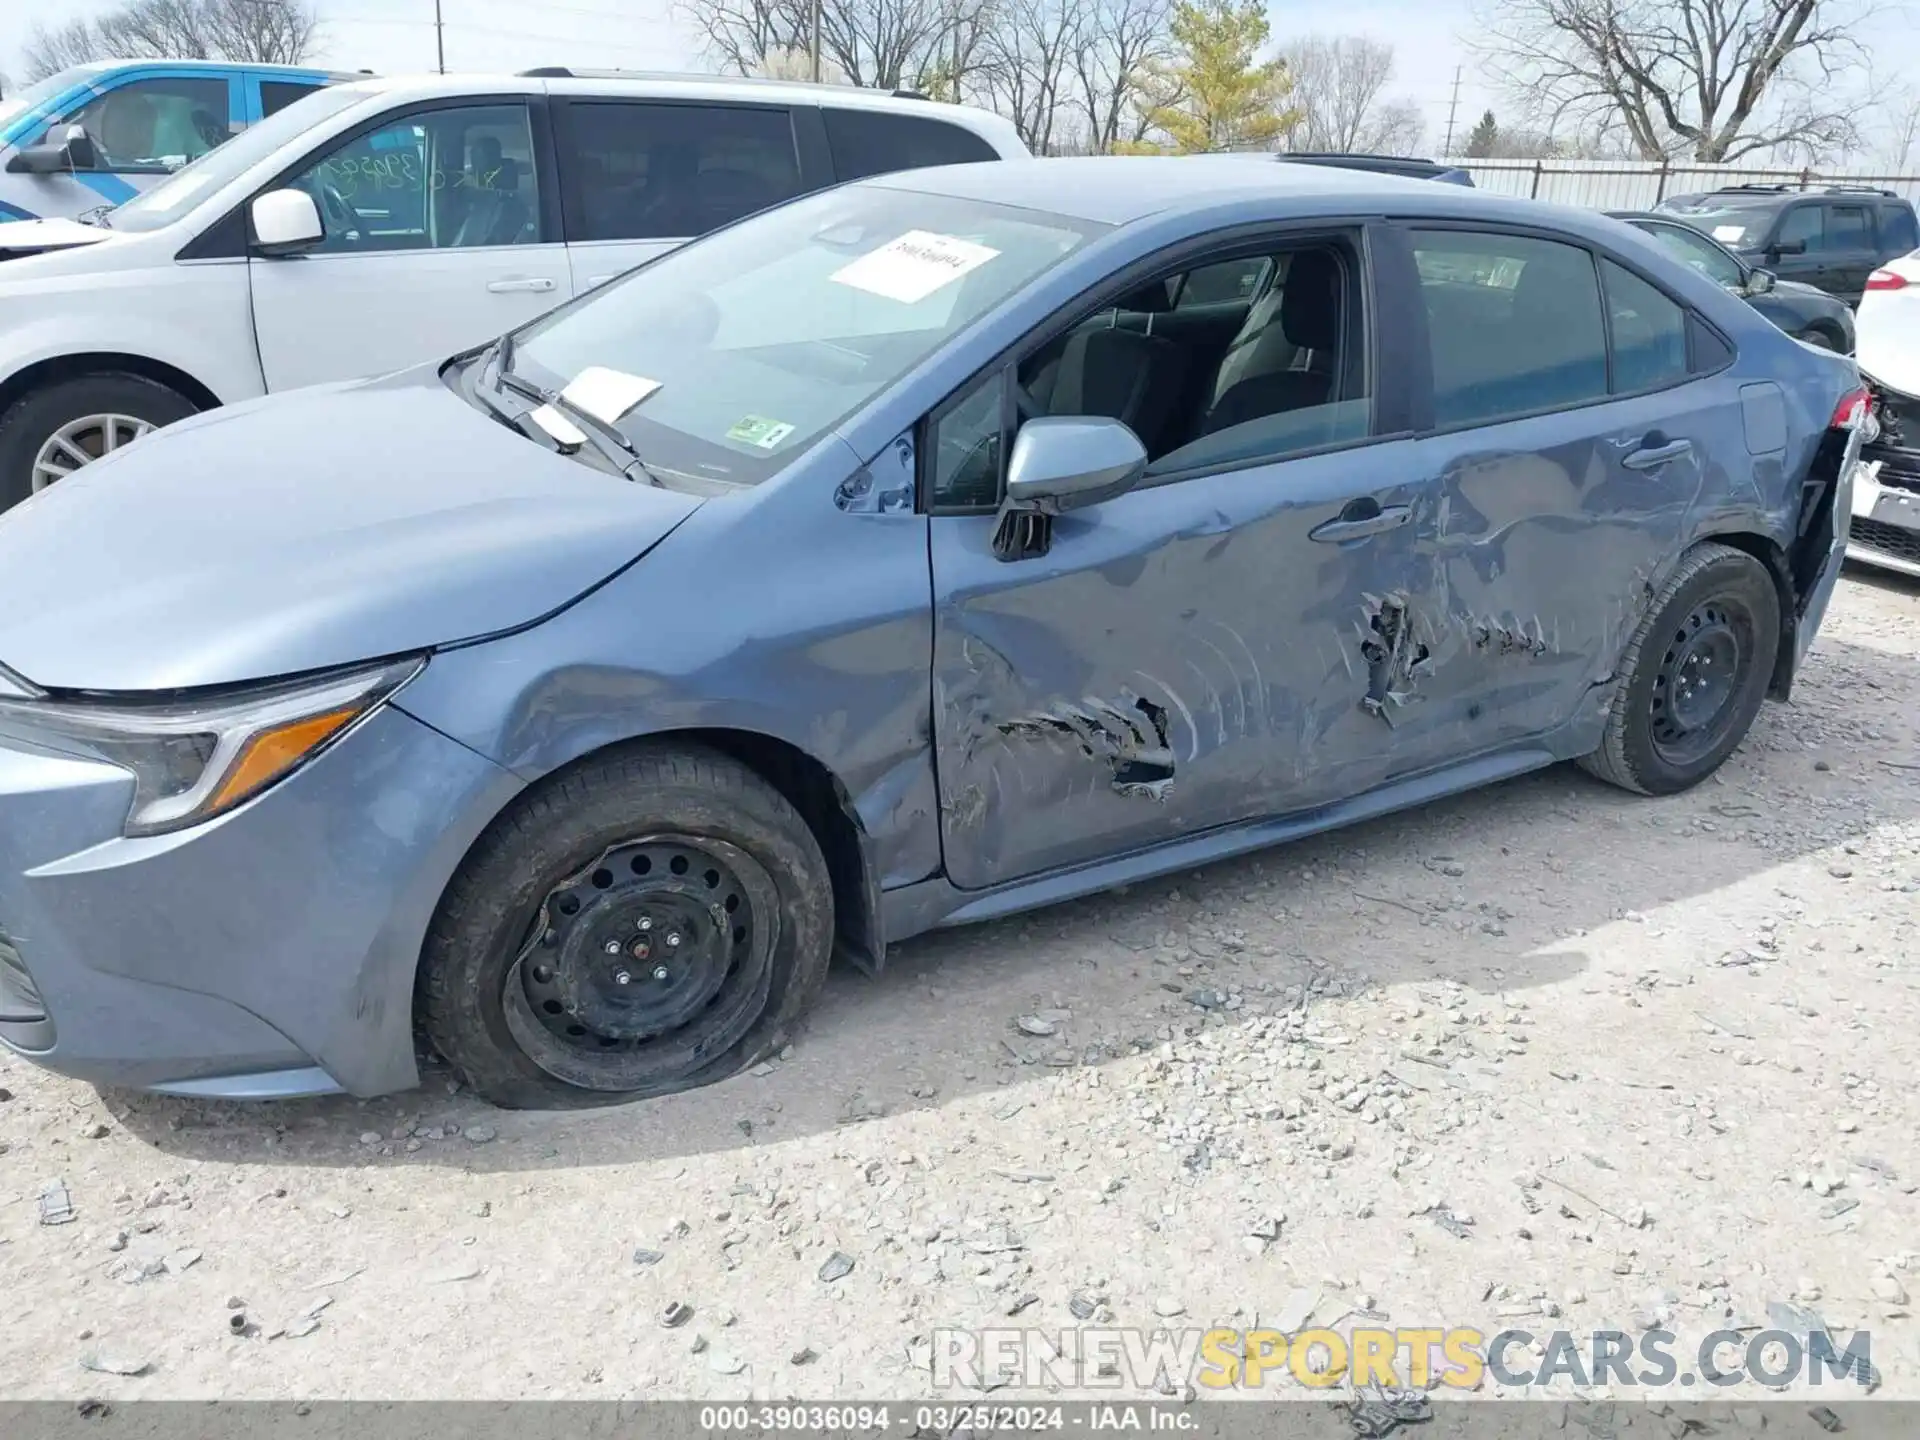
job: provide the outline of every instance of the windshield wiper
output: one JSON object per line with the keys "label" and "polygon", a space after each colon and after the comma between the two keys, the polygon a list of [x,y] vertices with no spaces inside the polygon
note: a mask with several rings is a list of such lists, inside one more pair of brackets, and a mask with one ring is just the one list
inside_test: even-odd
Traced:
{"label": "windshield wiper", "polygon": [[[597,452],[630,481],[642,480],[658,488],[664,488],[659,480],[646,466],[636,448],[617,429],[565,397],[561,391],[549,390],[512,371],[513,336],[508,332],[479,360],[483,368],[492,361],[497,386],[549,407],[575,422],[575,428],[593,444]],[[548,440],[560,444],[556,437],[545,431],[529,410],[515,419],[524,431],[530,424]]]}
{"label": "windshield wiper", "polygon": [[116,207],[112,204],[104,204],[78,213],[74,218],[82,223],[99,228],[112,228],[108,214]]}

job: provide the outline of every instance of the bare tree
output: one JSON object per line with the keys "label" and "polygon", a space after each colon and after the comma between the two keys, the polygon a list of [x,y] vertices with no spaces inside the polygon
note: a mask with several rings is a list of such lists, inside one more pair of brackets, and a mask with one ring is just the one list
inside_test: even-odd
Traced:
{"label": "bare tree", "polygon": [[1287,137],[1289,149],[1346,153],[1403,151],[1419,147],[1426,124],[1417,105],[1405,100],[1390,101],[1383,98],[1394,72],[1393,45],[1365,36],[1307,36],[1281,50],[1294,80],[1292,100],[1302,117]]}
{"label": "bare tree", "polygon": [[214,53],[227,59],[266,64],[294,64],[309,58],[319,31],[319,17],[311,0],[199,0]]}
{"label": "bare tree", "polygon": [[1083,50],[1094,18],[1089,0],[1000,0],[996,23],[985,37],[981,51],[980,82],[997,108],[1011,119],[1031,151],[1047,154],[1068,137],[1061,133],[1063,119],[1072,124],[1074,60]]}
{"label": "bare tree", "polygon": [[37,25],[24,48],[28,76],[37,79],[76,64],[107,58],[158,58],[221,59],[258,63],[294,63],[309,57],[318,33],[318,17],[311,0],[132,0],[94,20],[76,19],[51,30]]}
{"label": "bare tree", "polygon": [[37,22],[23,47],[24,73],[29,84],[75,65],[104,58],[107,53],[90,22],[85,19],[75,19],[51,29]]}
{"label": "bare tree", "polygon": [[1169,27],[1172,0],[1087,0],[1088,23],[1081,29],[1080,44],[1071,61],[1085,126],[1084,141],[1091,153],[1108,153],[1120,142],[1140,142],[1148,128],[1140,80],[1152,67],[1169,59],[1172,49]]}
{"label": "bare tree", "polygon": [[1853,97],[1837,92],[1842,70],[1864,56],[1858,40],[1870,0],[1485,0],[1471,45],[1551,132],[1570,119],[1579,128],[1623,129],[1638,155],[1651,160],[1686,151],[1703,162],[1728,162],[1759,151],[1795,147],[1815,155],[1845,148],[1856,138]]}
{"label": "bare tree", "polygon": [[[830,61],[851,84],[890,89],[911,86],[941,69],[943,45],[961,25],[961,12],[954,0],[820,0],[820,39],[823,70]],[[677,12],[701,34],[710,60],[743,75],[756,73],[770,54],[781,50],[811,54],[811,8],[809,0],[679,0]]]}
{"label": "bare tree", "polygon": [[1877,153],[1877,162],[1891,173],[1907,173],[1910,166],[1920,159],[1915,150],[1920,144],[1920,99],[1909,93],[1903,93],[1890,98],[1897,107],[1893,112]]}

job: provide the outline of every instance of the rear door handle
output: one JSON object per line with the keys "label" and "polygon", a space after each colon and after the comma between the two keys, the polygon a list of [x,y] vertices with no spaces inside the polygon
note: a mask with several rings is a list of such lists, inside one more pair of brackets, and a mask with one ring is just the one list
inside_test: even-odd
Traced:
{"label": "rear door handle", "polygon": [[495,280],[487,284],[488,293],[545,293],[553,291],[556,287],[554,279],[543,277]]}
{"label": "rear door handle", "polygon": [[1371,497],[1350,501],[1336,518],[1325,522],[1310,531],[1309,539],[1325,543],[1338,543],[1364,538],[1395,529],[1407,523],[1412,514],[1408,506],[1381,507]]}
{"label": "rear door handle", "polygon": [[1692,453],[1693,446],[1689,440],[1681,439],[1658,445],[1636,449],[1624,457],[1621,462],[1625,467],[1638,471],[1650,470]]}

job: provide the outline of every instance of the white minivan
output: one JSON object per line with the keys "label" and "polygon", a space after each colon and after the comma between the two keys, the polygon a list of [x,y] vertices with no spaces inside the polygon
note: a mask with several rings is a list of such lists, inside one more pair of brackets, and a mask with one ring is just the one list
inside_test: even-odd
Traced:
{"label": "white minivan", "polygon": [[16,221],[0,229],[0,511],[105,453],[198,410],[304,385],[380,373],[475,346],[687,239],[804,192],[886,171],[1029,155],[1011,123],[991,113],[903,94],[766,81],[541,69],[512,77],[436,76],[355,81],[316,90],[88,225],[66,220]]}

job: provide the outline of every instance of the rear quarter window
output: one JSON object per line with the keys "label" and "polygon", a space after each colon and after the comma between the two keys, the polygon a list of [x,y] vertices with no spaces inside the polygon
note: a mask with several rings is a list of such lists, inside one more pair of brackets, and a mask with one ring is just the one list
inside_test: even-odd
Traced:
{"label": "rear quarter window", "polygon": [[886,112],[824,108],[823,119],[836,173],[842,181],[907,169],[994,160],[998,154],[983,138],[960,126],[925,117]]}

